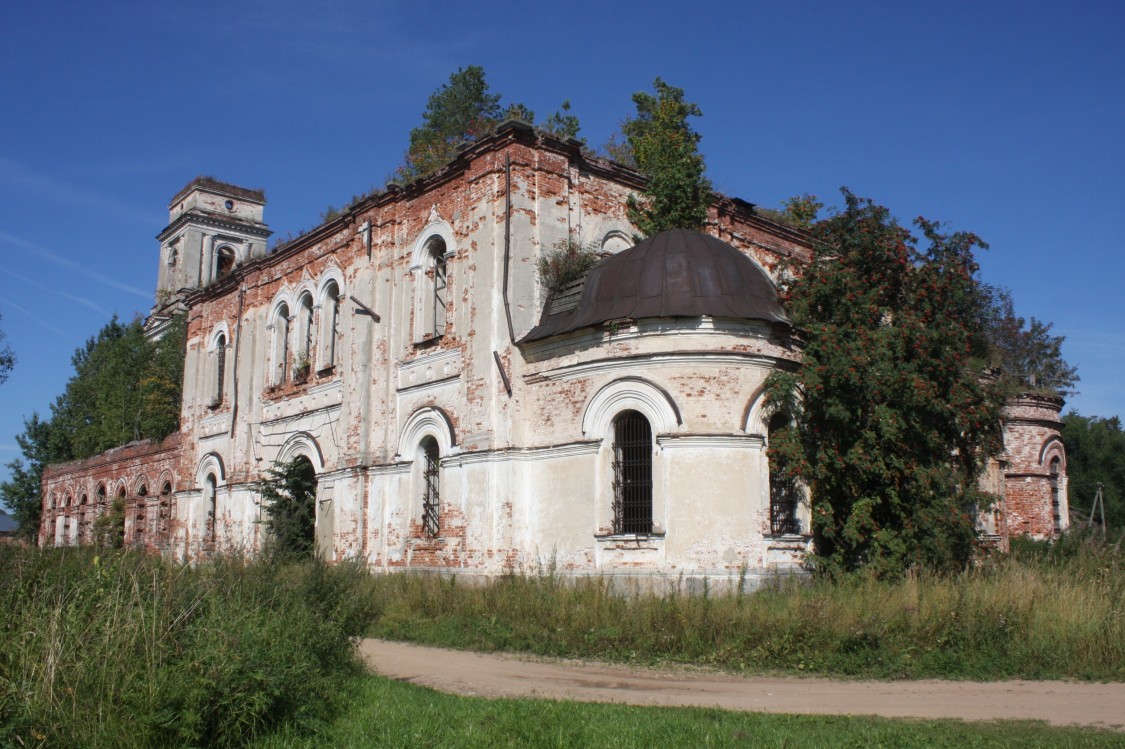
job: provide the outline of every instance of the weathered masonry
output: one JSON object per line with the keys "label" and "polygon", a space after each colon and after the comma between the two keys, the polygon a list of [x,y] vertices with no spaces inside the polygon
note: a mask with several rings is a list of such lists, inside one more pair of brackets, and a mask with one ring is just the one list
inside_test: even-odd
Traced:
{"label": "weathered masonry", "polygon": [[[199,558],[221,548],[256,549],[261,542],[263,512],[258,484],[274,464],[302,457],[317,475],[316,545],[326,559],[360,558],[375,568],[454,569],[481,575],[547,566],[577,574],[736,577],[798,566],[809,542],[807,497],[772,480],[765,450],[775,424],[762,410],[762,384],[771,370],[800,366],[800,352],[772,284],[781,260],[812,257],[804,234],[762,218],[743,200],[715,198],[705,235],[677,230],[634,244],[625,199],[642,186],[637,174],[526,126],[510,123],[466,149],[445,169],[420,181],[368,196],[302,237],[266,253],[265,195],[204,178],[192,182],[172,199],[168,228],[160,234],[159,298],[149,323],[155,331],[177,310],[188,311],[188,336],[180,433],[161,445],[135,444],[87,461],[49,467],[45,473],[42,542],[77,543],[89,537],[90,521],[120,497],[126,509],[125,543],[154,547],[176,558]],[[985,479],[1004,500],[982,524],[1000,544],[1013,532],[1048,537],[1067,526],[1065,455],[1058,439],[1060,400],[1028,397],[1009,406],[1008,452]],[[572,242],[596,246],[605,257],[583,280],[549,294],[536,269],[544,253]]]}

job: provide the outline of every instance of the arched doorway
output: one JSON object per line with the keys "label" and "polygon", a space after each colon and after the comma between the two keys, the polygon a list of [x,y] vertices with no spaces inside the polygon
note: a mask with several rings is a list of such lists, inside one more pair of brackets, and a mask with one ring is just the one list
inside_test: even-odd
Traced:
{"label": "arched doorway", "polygon": [[270,477],[262,486],[262,499],[266,517],[267,537],[265,543],[266,551],[284,556],[310,557],[316,552],[316,499],[317,481],[315,468],[309,458],[303,455],[298,455],[289,461],[277,464],[269,472]]}

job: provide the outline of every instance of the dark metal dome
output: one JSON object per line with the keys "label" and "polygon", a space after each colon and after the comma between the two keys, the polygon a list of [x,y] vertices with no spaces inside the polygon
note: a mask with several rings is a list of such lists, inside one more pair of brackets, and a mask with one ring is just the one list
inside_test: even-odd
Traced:
{"label": "dark metal dome", "polygon": [[539,325],[532,329],[524,340],[531,341],[624,318],[693,317],[707,316],[761,320],[773,323],[789,323],[772,282],[762,269],[746,256],[721,240],[695,231],[678,229],[663,232],[601,262],[592,269],[586,278],[575,306],[561,310],[557,304],[549,304]]}

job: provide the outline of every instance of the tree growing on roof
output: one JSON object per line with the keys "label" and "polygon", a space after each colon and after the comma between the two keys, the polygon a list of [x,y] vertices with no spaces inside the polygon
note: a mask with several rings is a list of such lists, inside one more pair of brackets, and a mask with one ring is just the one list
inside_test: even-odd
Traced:
{"label": "tree growing on roof", "polygon": [[647,92],[637,92],[633,96],[637,114],[622,124],[622,132],[628,146],[627,160],[648,178],[648,184],[640,197],[631,194],[628,200],[628,217],[640,233],[640,238],[654,236],[663,231],[677,228],[701,230],[705,223],[712,187],[705,175],[705,164],[698,147],[701,136],[689,125],[688,118],[701,116],[702,112],[696,104],[684,101],[684,91],[657,78],[654,83],[655,95]]}
{"label": "tree growing on roof", "polygon": [[431,173],[452,160],[461,144],[473,141],[487,134],[505,119],[519,119],[530,123],[534,122],[534,113],[522,104],[513,104],[505,108],[501,106],[501,95],[491,93],[482,66],[469,65],[450,75],[449,81],[431,94],[424,112],[422,125],[411,130],[410,143],[403,163],[396,172],[396,177],[406,182]]}
{"label": "tree growing on roof", "polygon": [[1002,387],[973,364],[987,343],[979,322],[983,313],[974,249],[983,245],[976,235],[962,232],[945,234],[938,224],[919,218],[915,223],[928,244],[925,248],[882,207],[844,191],[846,209],[810,228],[817,240],[816,260],[783,291],[789,313],[806,338],[803,366],[798,372],[775,372],[766,383],[770,408],[792,415],[792,423],[773,437],[769,450],[774,467],[807,486],[811,494],[816,569],[831,574],[866,567],[882,576],[893,576],[913,566],[950,570],[967,564],[976,545],[975,508],[991,502],[977,486],[986,460],[1001,448]]}

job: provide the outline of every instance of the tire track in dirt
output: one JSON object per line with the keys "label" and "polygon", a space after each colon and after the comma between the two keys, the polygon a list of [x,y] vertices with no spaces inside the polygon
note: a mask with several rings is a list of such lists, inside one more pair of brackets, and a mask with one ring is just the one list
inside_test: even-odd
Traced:
{"label": "tire track in dirt", "polygon": [[1125,732],[1125,683],[1098,683],[1063,681],[1031,681],[973,682],[930,680],[908,681],[852,681],[807,677],[742,677],[704,669],[649,669],[593,662],[552,660],[506,654],[487,654],[442,649],[366,638],[359,649],[371,669],[385,676],[465,696],[520,697],[645,705],[716,707],[735,711],[982,720],[1041,720],[1050,724],[1098,727]]}

